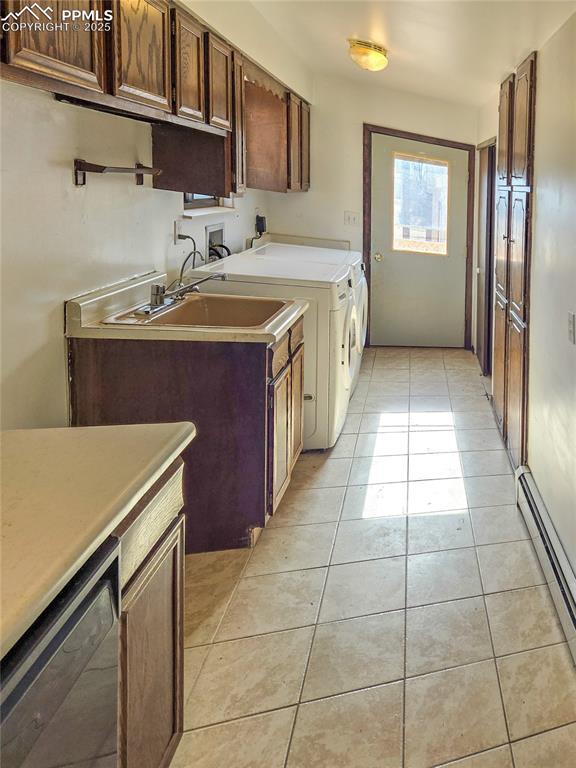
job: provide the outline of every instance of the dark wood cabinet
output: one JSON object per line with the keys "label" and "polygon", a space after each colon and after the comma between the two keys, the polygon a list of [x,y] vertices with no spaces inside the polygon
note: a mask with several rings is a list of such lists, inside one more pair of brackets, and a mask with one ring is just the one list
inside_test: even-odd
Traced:
{"label": "dark wood cabinet", "polygon": [[207,74],[206,78],[208,94],[208,121],[210,125],[232,131],[232,49],[225,43],[207,31],[206,35],[207,59]]}
{"label": "dark wood cabinet", "polygon": [[253,82],[245,82],[246,120],[246,158],[247,188],[283,192],[287,190],[288,177],[287,134],[287,110],[285,97]]}
{"label": "dark wood cabinet", "polygon": [[120,767],[125,768],[163,768],[169,764],[181,734],[183,725],[183,559],[184,519],[181,515],[152,551],[123,591],[121,615],[120,688]]}
{"label": "dark wood cabinet", "polygon": [[498,190],[496,198],[495,213],[495,234],[494,259],[495,281],[495,291],[501,295],[507,298],[508,284],[508,251],[509,229],[509,204],[510,194],[508,190]]}
{"label": "dark wood cabinet", "polygon": [[237,194],[242,194],[246,189],[246,136],[244,68],[242,56],[235,51],[233,57],[233,126],[232,149],[233,171],[233,191]]}
{"label": "dark wood cabinet", "polygon": [[525,316],[527,293],[527,261],[529,216],[528,205],[528,192],[515,190],[511,196],[510,232],[509,243],[509,283],[508,296],[510,308],[523,322]]}
{"label": "dark wood cabinet", "polygon": [[301,106],[301,187],[302,191],[308,191],[310,187],[310,106],[306,102],[302,101]]}
{"label": "dark wood cabinet", "polygon": [[270,451],[269,455],[270,467],[270,480],[271,512],[275,511],[287,488],[290,480],[292,443],[291,436],[291,418],[292,406],[291,401],[292,380],[291,367],[289,363],[269,385],[269,439]]}
{"label": "dark wood cabinet", "polygon": [[497,182],[501,185],[508,185],[510,182],[511,168],[511,143],[514,95],[514,74],[511,74],[501,85],[500,89],[499,106],[499,118],[497,152]]}
{"label": "dark wood cabinet", "polygon": [[206,121],[205,84],[205,67],[204,30],[192,17],[178,9],[172,9],[173,46],[173,59],[175,106],[176,114],[202,123]]}
{"label": "dark wood cabinet", "polygon": [[513,464],[516,468],[525,461],[524,451],[525,437],[525,359],[526,329],[524,323],[510,311],[508,323],[507,363],[506,386],[506,443]]}
{"label": "dark wood cabinet", "polygon": [[507,344],[507,322],[508,318],[507,299],[496,293],[494,307],[494,319],[493,332],[494,338],[492,368],[492,403],[499,429],[505,435],[506,380],[507,366],[506,354]]}
{"label": "dark wood cabinet", "polygon": [[536,54],[532,53],[519,67],[516,73],[514,89],[511,172],[511,185],[526,187],[532,184],[532,164],[534,133],[534,114],[535,102],[534,95]]}
{"label": "dark wood cabinet", "polygon": [[292,93],[288,93],[288,187],[288,191],[300,191],[302,178],[302,150],[301,111],[301,100]]}
{"label": "dark wood cabinet", "polygon": [[[29,73],[54,78],[63,82],[104,93],[106,85],[104,29],[86,27],[82,23],[77,30],[70,23],[70,28],[65,31],[37,30],[33,28],[24,28],[17,31],[8,30],[5,35],[5,58],[7,63]],[[63,0],[56,4],[47,0],[35,3],[37,17],[45,11],[48,15],[45,20],[52,20],[57,24],[62,10],[88,10],[98,13],[102,17],[104,6],[103,0],[89,0],[85,2],[70,0]],[[34,21],[24,9],[31,6],[22,0],[11,0],[2,5],[3,13],[26,14],[21,18],[25,21]]]}
{"label": "dark wood cabinet", "polygon": [[168,112],[172,111],[170,24],[169,5],[166,0],[120,0],[115,5],[113,57],[113,91],[116,96]]}

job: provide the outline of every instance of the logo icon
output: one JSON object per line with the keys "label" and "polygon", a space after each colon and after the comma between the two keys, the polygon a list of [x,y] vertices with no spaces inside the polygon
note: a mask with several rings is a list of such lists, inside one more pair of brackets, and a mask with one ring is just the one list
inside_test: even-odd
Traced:
{"label": "logo icon", "polygon": [[19,11],[15,11],[9,12],[6,16],[2,17],[1,21],[4,22],[12,20],[17,22],[24,13],[28,14],[38,21],[51,21],[52,19],[53,9],[49,7],[44,8],[36,2],[30,5],[26,5]]}

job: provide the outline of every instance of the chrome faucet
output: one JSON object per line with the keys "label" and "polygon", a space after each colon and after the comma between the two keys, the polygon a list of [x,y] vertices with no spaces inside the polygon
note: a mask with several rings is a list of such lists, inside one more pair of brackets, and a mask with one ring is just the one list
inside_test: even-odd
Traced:
{"label": "chrome faucet", "polygon": [[151,287],[150,303],[136,310],[134,314],[139,315],[151,315],[174,304],[177,301],[183,299],[186,294],[194,292],[199,292],[199,285],[213,279],[223,280],[227,280],[227,274],[218,272],[210,274],[193,282],[178,287],[172,290],[167,290],[166,286],[162,284],[153,284]]}

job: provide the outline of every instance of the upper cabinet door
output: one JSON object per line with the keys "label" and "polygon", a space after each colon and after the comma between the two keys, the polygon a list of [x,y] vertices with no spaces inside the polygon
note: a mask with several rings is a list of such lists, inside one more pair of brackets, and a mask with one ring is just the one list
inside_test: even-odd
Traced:
{"label": "upper cabinet door", "polygon": [[170,29],[169,6],[167,0],[120,0],[115,6],[114,33],[114,95],[168,112],[172,111],[170,45]]}
{"label": "upper cabinet door", "polygon": [[515,186],[529,186],[532,180],[533,137],[534,133],[535,78],[536,53],[532,53],[518,68],[515,81],[511,179],[511,183]]}
{"label": "upper cabinet door", "polygon": [[289,92],[288,97],[288,191],[301,191],[301,172],[301,100],[293,94]]}
{"label": "upper cabinet door", "polygon": [[523,321],[525,320],[527,289],[528,224],[529,220],[528,203],[528,193],[524,191],[514,191],[512,195],[510,222],[509,290],[509,299],[510,309]]}
{"label": "upper cabinet door", "polygon": [[178,9],[173,9],[174,55],[175,87],[175,107],[177,115],[197,121],[205,122],[205,82],[204,29],[192,18]]}
{"label": "upper cabinet door", "polygon": [[310,106],[306,102],[302,102],[301,107],[301,189],[306,192],[310,187]]}
{"label": "upper cabinet door", "polygon": [[514,75],[512,74],[502,83],[500,88],[499,111],[498,144],[497,142],[497,182],[502,185],[510,185],[511,156],[511,137],[513,110],[514,90]]}
{"label": "upper cabinet door", "polygon": [[234,86],[233,109],[233,191],[238,194],[242,194],[246,189],[246,130],[245,107],[245,92],[244,69],[242,57],[235,51],[233,57],[233,82]]}
{"label": "upper cabinet door", "polygon": [[507,300],[508,284],[508,250],[509,228],[509,192],[506,190],[499,190],[496,197],[495,214],[495,242],[494,246],[495,266],[495,290],[503,299]]}
{"label": "upper cabinet door", "polygon": [[207,73],[208,89],[208,122],[216,127],[232,130],[232,49],[227,45],[210,33],[206,33],[206,42],[208,49]]}
{"label": "upper cabinet door", "polygon": [[[51,77],[67,83],[101,92],[105,91],[104,23],[99,31],[92,30],[93,24],[84,21],[74,26],[70,21],[68,29],[49,31],[26,28],[6,32],[6,60],[8,64],[36,74]],[[23,0],[12,0],[5,4],[5,13],[14,12],[24,22],[50,21],[59,24],[63,11],[74,10],[90,11],[99,14],[99,18],[103,18],[104,8],[103,0],[91,0],[87,2],[66,0],[56,3],[44,0],[34,3],[35,13],[26,9],[32,7]]]}

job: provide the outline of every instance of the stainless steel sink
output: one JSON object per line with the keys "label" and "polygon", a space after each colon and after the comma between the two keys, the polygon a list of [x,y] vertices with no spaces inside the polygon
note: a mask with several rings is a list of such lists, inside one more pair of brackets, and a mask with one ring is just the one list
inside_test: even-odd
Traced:
{"label": "stainless steel sink", "polygon": [[235,328],[259,328],[265,325],[287,305],[286,301],[266,298],[194,293],[190,295],[152,316],[144,317],[137,314],[135,310],[108,318],[103,322],[110,323],[153,326],[189,326]]}

